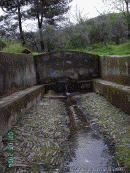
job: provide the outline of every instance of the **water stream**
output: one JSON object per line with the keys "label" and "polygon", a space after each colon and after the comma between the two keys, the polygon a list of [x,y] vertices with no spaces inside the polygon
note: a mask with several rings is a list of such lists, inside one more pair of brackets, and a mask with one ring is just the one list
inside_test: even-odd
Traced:
{"label": "water stream", "polygon": [[72,173],[77,172],[83,172],[85,173],[90,172],[97,173],[95,172],[99,172],[101,173],[106,172],[110,173],[111,172],[115,172],[114,169],[117,165],[113,160],[114,157],[109,150],[107,144],[105,144],[103,136],[99,133],[96,129],[92,128],[91,124],[87,122],[87,121],[86,117],[82,111],[79,107],[76,100],[72,100],[67,99],[69,100],[64,100],[69,118],[70,118],[70,126],[71,132],[68,140],[69,142],[69,146],[72,147],[73,152],[71,159],[72,160],[67,161],[66,159],[66,162],[62,168],[60,168],[61,172],[68,172]]}

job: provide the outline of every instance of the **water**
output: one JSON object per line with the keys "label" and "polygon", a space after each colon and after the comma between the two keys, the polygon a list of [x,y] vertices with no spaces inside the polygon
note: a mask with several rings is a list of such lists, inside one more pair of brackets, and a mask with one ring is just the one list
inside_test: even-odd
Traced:
{"label": "water", "polygon": [[109,151],[109,149],[107,145],[104,141],[104,137],[92,126],[87,122],[86,115],[84,115],[81,109],[77,105],[77,101],[72,99],[71,100],[67,99],[68,100],[64,101],[66,105],[67,112],[71,122],[70,125],[71,132],[68,140],[70,149],[71,151],[71,155],[69,159],[65,161],[64,166],[60,167],[60,172],[68,172],[72,173],[79,172],[85,172],[83,173],[91,172],[95,173],[100,172],[100,173],[109,172],[107,173],[116,172],[113,170],[117,167],[117,163],[113,160],[114,156],[112,151]]}
{"label": "water", "polygon": [[70,97],[70,93],[68,92],[68,88],[66,84],[65,85],[65,93],[68,98]]}

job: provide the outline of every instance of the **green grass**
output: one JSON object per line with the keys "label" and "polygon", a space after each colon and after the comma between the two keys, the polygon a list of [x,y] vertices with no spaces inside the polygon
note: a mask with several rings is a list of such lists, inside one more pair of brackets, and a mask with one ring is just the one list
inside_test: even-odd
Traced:
{"label": "green grass", "polygon": [[99,55],[130,55],[130,41],[127,42],[123,44],[117,45],[114,43],[106,43],[106,45],[103,43],[98,43],[91,46],[86,47],[86,49],[68,49],[66,50],[75,51],[81,51],[87,53]]}
{"label": "green grass", "polygon": [[21,53],[24,48],[20,43],[9,43],[6,45],[8,46],[3,49],[2,48],[2,52],[6,52],[15,53]]}
{"label": "green grass", "polygon": [[32,55],[38,55],[43,54],[48,52],[41,52],[43,53],[36,52],[32,52]]}
{"label": "green grass", "polygon": [[[55,49],[55,51],[61,50],[68,51],[66,50],[73,51],[78,51],[92,54],[101,55],[130,55],[130,41],[127,42],[123,44],[117,45],[116,44],[112,42],[110,43],[106,43],[106,45],[103,43],[96,43],[92,45],[85,48],[86,49],[81,48],[71,49],[66,48],[60,49]],[[6,52],[17,53],[21,53],[24,48],[21,44],[17,43],[8,43],[7,47],[5,47],[2,51]],[[32,52],[33,55],[37,55],[42,54],[37,52]],[[47,52],[43,52],[41,53],[45,53]]]}

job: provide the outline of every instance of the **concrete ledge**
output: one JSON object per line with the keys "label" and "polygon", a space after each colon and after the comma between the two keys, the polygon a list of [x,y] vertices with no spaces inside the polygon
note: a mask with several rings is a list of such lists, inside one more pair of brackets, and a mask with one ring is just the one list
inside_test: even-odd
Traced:
{"label": "concrete ledge", "polygon": [[13,94],[0,100],[0,135],[0,144],[1,142],[0,148],[2,148],[2,142],[1,144],[2,139],[2,135],[3,137],[11,128],[23,114],[27,110],[37,102],[41,100],[41,99],[44,95],[45,94],[44,85],[39,85],[41,86],[35,86]]}
{"label": "concrete ledge", "polygon": [[112,82],[109,82],[104,80],[98,79],[94,79],[93,82],[93,90],[97,93],[98,93],[103,96],[115,106],[122,109],[125,112],[129,114],[130,114],[130,86],[126,86],[117,84]]}

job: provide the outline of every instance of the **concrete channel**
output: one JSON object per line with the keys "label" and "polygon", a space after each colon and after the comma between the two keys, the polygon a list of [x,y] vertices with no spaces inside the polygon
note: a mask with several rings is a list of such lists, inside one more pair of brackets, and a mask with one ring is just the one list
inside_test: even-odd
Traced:
{"label": "concrete channel", "polygon": [[[18,173],[22,172],[31,173],[46,173],[44,172],[53,173],[70,173],[80,172],[89,173],[87,172],[98,173],[96,172],[102,173],[106,172],[109,173],[113,172],[117,172],[121,173],[123,171],[116,171],[118,165],[114,157],[114,144],[106,141],[103,135],[97,129],[96,124],[90,123],[85,112],[82,110],[81,105],[79,98],[85,93],[77,92],[70,93],[69,98],[66,93],[56,93],[53,91],[49,91],[42,100],[25,112],[23,117],[19,121],[10,131],[13,135],[13,140],[8,139],[9,136],[7,134],[3,139],[3,143],[4,147],[1,153],[1,164],[2,166],[0,170],[3,173]],[[12,160],[12,167],[10,167],[7,161],[9,152],[8,148],[8,144],[12,142],[14,143],[14,150],[10,153],[14,156]]]}

